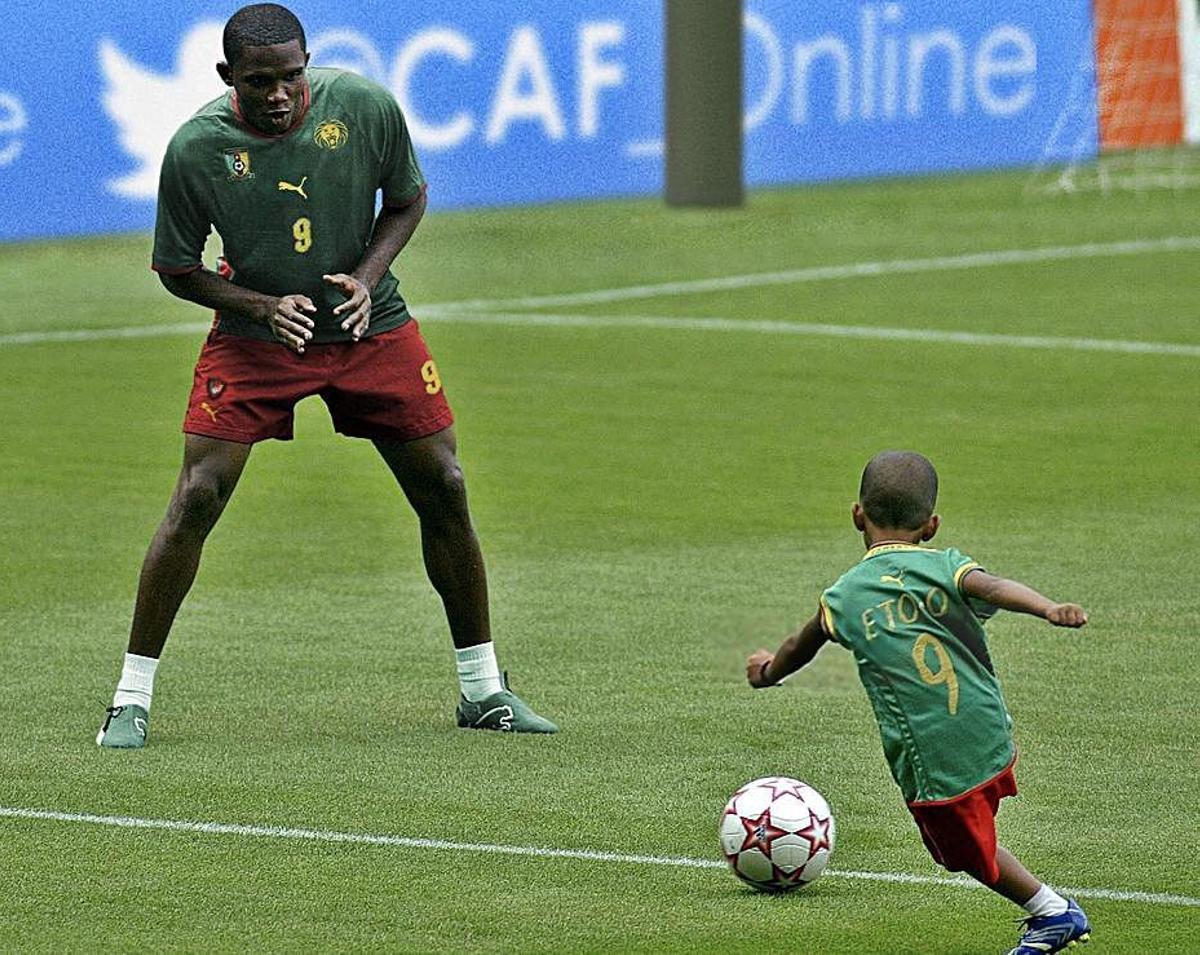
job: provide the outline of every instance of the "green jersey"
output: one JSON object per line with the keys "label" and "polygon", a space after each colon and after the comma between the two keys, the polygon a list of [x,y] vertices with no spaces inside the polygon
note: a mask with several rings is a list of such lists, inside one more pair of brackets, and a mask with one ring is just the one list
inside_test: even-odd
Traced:
{"label": "green jersey", "polygon": [[980,565],[954,549],[938,550],[903,544],[885,544],[871,548],[863,559],[821,595],[821,620],[827,635],[853,653],[861,680],[871,700],[890,770],[908,803],[940,801],[959,796],[1002,772],[1015,756],[1011,722],[988,652],[982,621],[996,609],[965,596],[960,587],[965,576]]}
{"label": "green jersey", "polygon": [[[400,108],[388,91],[354,74],[332,69],[310,69],[302,114],[289,131],[274,137],[257,131],[242,119],[232,91],[201,108],[173,136],[162,164],[152,268],[162,273],[183,274],[200,267],[202,250],[212,227],[225,243],[220,273],[237,284],[267,295],[305,294],[317,307],[313,342],[349,341],[332,311],[346,296],[321,280],[324,274],[353,272],[369,241],[376,215],[376,194],[381,189],[384,207],[403,208],[418,199],[425,185]],[[389,330],[405,322],[409,314],[390,269],[373,289],[370,335]],[[273,337],[266,323],[227,311],[217,314],[220,331],[271,341]]]}

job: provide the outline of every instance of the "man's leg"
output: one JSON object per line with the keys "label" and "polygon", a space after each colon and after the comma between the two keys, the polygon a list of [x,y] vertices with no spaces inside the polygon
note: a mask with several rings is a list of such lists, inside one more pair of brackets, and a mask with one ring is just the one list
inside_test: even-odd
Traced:
{"label": "man's leg", "polygon": [[463,649],[491,642],[486,572],[481,551],[469,514],[464,478],[456,456],[456,441],[453,426],[432,435],[409,442],[373,442],[396,478],[419,519],[424,563],[431,582],[444,604],[453,643],[456,649]]}
{"label": "man's leg", "polygon": [[131,654],[159,658],[178,610],[196,575],[204,542],[223,511],[235,488],[251,451],[252,445],[186,434],[182,469],[164,517],[151,543],[142,567],[128,649]]}
{"label": "man's leg", "polygon": [[1024,906],[1044,885],[1027,870],[1014,855],[1002,846],[997,846],[996,859],[1000,872],[1000,879],[990,888],[1019,905]]}
{"label": "man's leg", "polygon": [[463,700],[457,713],[460,726],[532,732],[555,732],[554,724],[537,715],[503,685],[491,641],[486,573],[480,547],[470,518],[464,479],[456,457],[456,441],[453,426],[434,434],[408,442],[375,441],[375,446],[393,473],[417,515],[420,524],[423,556],[428,577],[442,600],[456,653]]}
{"label": "man's leg", "polygon": [[184,463],[165,515],[151,543],[142,566],[129,643],[122,675],[111,707],[96,742],[115,748],[137,748],[144,744],[155,668],[179,608],[195,579],[204,542],[223,511],[239,479],[252,446],[195,435],[185,434]]}
{"label": "man's leg", "polygon": [[1090,925],[1085,914],[1074,900],[1065,899],[1030,873],[1010,851],[997,845],[996,858],[1001,877],[990,888],[1022,907],[1030,915],[1025,921],[1020,944],[1010,951],[1009,955],[1047,955],[1074,946],[1077,941],[1088,942],[1090,935]]}

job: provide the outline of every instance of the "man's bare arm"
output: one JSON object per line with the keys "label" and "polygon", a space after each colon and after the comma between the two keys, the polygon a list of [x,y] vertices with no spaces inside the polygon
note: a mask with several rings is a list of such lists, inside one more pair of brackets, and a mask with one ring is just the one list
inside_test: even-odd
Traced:
{"label": "man's bare arm", "polygon": [[763,649],[755,651],[747,660],[746,669],[748,682],[755,688],[762,688],[776,685],[786,677],[809,663],[828,639],[820,622],[819,615],[814,615],[809,621],[785,639],[775,654]]}
{"label": "man's bare arm", "polygon": [[402,208],[384,208],[376,219],[371,238],[359,262],[351,274],[340,273],[324,276],[324,281],[334,286],[347,296],[347,300],[333,310],[336,316],[343,317],[341,329],[349,331],[356,340],[365,333],[369,325],[371,309],[370,291],[378,284],[392,263],[412,237],[426,209],[426,195],[423,189],[414,202]]}
{"label": "man's bare arm", "polygon": [[316,308],[307,296],[297,294],[275,297],[256,292],[228,281],[210,270],[202,267],[191,272],[177,275],[159,273],[163,285],[175,296],[211,309],[234,312],[261,321],[270,328],[275,337],[298,353],[303,353],[305,344],[311,339],[314,322],[306,313],[315,313]]}
{"label": "man's bare arm", "polygon": [[1071,603],[1056,603],[1032,588],[1016,581],[991,575],[979,568],[968,572],[962,581],[961,588],[964,594],[1005,610],[1020,612],[1042,617],[1057,626],[1079,628],[1088,622],[1088,615],[1079,605]]}
{"label": "man's bare arm", "polygon": [[426,194],[423,189],[414,202],[402,208],[383,208],[376,220],[370,241],[352,275],[370,288],[375,286],[414,234],[425,212],[427,204]]}

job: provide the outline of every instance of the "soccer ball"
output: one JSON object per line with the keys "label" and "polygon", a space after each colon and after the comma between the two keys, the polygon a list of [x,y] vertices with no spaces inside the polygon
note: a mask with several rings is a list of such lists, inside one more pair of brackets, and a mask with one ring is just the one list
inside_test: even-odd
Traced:
{"label": "soccer ball", "polygon": [[767,892],[783,893],[806,885],[823,874],[833,849],[835,838],[835,823],[829,806],[820,793],[805,783],[788,777],[766,777],[746,783],[732,795],[724,809],[719,826],[719,839],[722,852],[736,875],[755,888]]}

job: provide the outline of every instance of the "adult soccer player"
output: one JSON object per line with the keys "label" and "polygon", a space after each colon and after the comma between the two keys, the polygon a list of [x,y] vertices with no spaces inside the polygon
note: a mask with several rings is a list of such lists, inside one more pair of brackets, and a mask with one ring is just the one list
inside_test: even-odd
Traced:
{"label": "adult soccer player", "polygon": [[747,679],[755,688],[771,687],[809,662],[826,642],[833,641],[853,652],[860,679],[870,698],[891,772],[934,860],[951,871],[963,871],[1027,911],[1022,938],[1008,955],[1049,955],[1090,939],[1091,926],[1083,910],[1032,875],[1012,853],[997,843],[994,817],[1002,798],[1017,794],[1013,768],[1016,758],[1010,717],[991,661],[982,622],[1000,608],[1035,615],[1058,627],[1085,626],[1088,614],[1075,603],[1056,603],[1024,584],[989,574],[958,550],[920,547],[936,534],[941,520],[934,512],[938,486],[936,470],[924,456],[911,452],[884,452],[873,457],[864,470],[852,518],[867,547],[865,557],[822,594],[818,612],[774,653],[759,649],[747,659]]}
{"label": "adult soccer player", "polygon": [[[143,564],[124,669],[96,742],[105,747],[138,748],[145,744],[156,667],[174,618],[195,577],[204,542],[228,502],[256,441],[292,438],[294,404],[306,396],[320,394],[339,433],[372,441],[419,517],[425,568],[444,605],[455,650],[461,695],[455,716],[460,727],[552,734],[558,729],[513,694],[500,674],[491,640],[485,567],[469,514],[450,411],[437,369],[388,267],[413,235],[426,207],[426,189],[401,110],[387,91],[349,72],[309,68],[304,31],[293,13],[277,4],[256,4],[239,9],[225,25],[219,74],[231,91],[202,108],[176,132],[162,166],[152,266],[170,293],[217,311],[215,321],[199,358],[184,424],[184,456],[181,475]],[[225,251],[216,273],[202,266],[201,253],[212,227],[221,235]]]}

